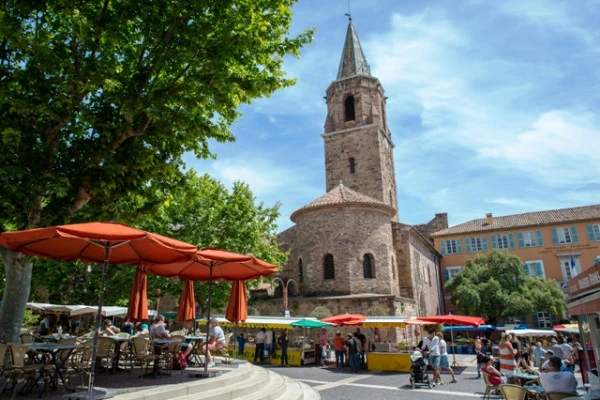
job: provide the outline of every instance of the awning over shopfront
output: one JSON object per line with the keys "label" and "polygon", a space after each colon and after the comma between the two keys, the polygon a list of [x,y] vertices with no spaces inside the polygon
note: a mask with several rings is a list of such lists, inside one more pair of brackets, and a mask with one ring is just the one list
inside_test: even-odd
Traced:
{"label": "awning over shopfront", "polygon": [[362,323],[362,327],[367,328],[403,328],[406,326],[406,322],[407,318],[398,316],[399,317],[391,316],[368,316]]}
{"label": "awning over shopfront", "polygon": [[[297,318],[258,316],[248,316],[245,322],[238,322],[237,326],[241,328],[255,328],[278,329],[294,329],[291,324],[300,320],[303,319],[318,321],[317,319],[311,318]],[[234,327],[236,324],[229,321],[222,315],[217,316],[212,316],[218,320],[220,326],[227,327]],[[196,320],[198,326],[204,326],[206,322],[205,318]]]}

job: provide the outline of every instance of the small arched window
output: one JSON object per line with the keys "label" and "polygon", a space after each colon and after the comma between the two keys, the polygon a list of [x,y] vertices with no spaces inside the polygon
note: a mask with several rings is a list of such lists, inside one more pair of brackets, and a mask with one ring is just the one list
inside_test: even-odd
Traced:
{"label": "small arched window", "polygon": [[366,253],[363,257],[363,275],[365,279],[371,279],[375,277],[374,270],[373,259],[372,255]]}
{"label": "small arched window", "polygon": [[332,255],[331,254],[327,254],[324,259],[324,279],[335,279],[334,263],[334,259]]}
{"label": "small arched window", "polygon": [[353,95],[351,95],[346,98],[344,103],[345,117],[345,121],[351,121],[355,120],[355,100]]}
{"label": "small arched window", "polygon": [[391,264],[392,270],[393,279],[396,280],[396,265],[394,257],[392,256],[391,260]]}
{"label": "small arched window", "polygon": [[299,283],[303,283],[303,263],[302,258],[299,258],[298,263],[298,279]]}
{"label": "small arched window", "polygon": [[355,167],[356,165],[355,158],[351,157],[349,160],[349,163],[350,173],[353,174],[355,173]]}

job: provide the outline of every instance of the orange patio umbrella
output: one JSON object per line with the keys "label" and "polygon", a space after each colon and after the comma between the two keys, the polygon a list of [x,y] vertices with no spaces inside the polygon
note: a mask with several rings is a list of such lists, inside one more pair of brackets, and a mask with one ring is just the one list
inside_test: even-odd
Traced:
{"label": "orange patio umbrella", "polygon": [[182,294],[180,298],[178,310],[176,317],[177,321],[183,322],[188,321],[195,320],[196,316],[195,303],[194,292],[194,288],[193,281],[187,280],[185,282]]}
{"label": "orange patio umbrella", "polygon": [[[90,222],[10,232],[5,232],[0,235],[0,245],[14,251],[18,251],[25,254],[66,261],[75,261],[80,260],[84,262],[102,263],[103,265],[96,323],[97,328],[101,325],[103,301],[106,277],[106,271],[108,264],[116,264],[137,265],[145,263],[169,263],[187,260],[193,256],[197,250],[196,246],[160,235],[130,227],[124,224],[109,222]],[[98,332],[96,328],[93,341],[92,362],[88,390],[88,396],[92,394],[98,338]]]}
{"label": "orange patio umbrella", "polygon": [[[160,276],[171,277],[177,277],[184,280],[200,280],[209,281],[209,292],[208,296],[206,334],[208,338],[212,295],[212,282],[216,280],[233,280],[231,281],[254,279],[264,276],[268,276],[277,272],[277,267],[252,256],[235,253],[224,250],[213,248],[205,248],[197,251],[195,255],[191,260],[187,261],[168,264],[155,264],[147,266],[147,271]],[[207,362],[205,362],[205,374],[207,374]]]}
{"label": "orange patio umbrella", "polygon": [[137,269],[131,291],[128,308],[127,317],[125,317],[131,321],[143,321],[148,319],[147,283],[147,275],[143,266],[139,266]]}

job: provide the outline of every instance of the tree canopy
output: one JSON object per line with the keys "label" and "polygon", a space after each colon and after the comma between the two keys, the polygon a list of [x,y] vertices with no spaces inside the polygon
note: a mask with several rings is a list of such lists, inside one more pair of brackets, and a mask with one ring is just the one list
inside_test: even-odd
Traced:
{"label": "tree canopy", "polygon": [[517,256],[497,250],[493,250],[486,254],[479,255],[474,259],[468,259],[461,271],[447,282],[444,290],[452,293],[452,302],[457,308],[459,312],[468,315],[478,315],[487,316],[487,323],[495,323],[501,317],[528,315],[540,311],[561,316],[565,310],[565,295],[555,281],[527,275],[524,270],[523,263]]}
{"label": "tree canopy", "polygon": [[[183,2],[175,0],[108,0],[93,2],[10,0],[0,6],[0,140],[3,150],[0,154],[0,231],[94,220],[128,221],[131,216],[153,213],[163,200],[163,193],[181,181],[184,152],[193,152],[199,157],[212,157],[207,143],[211,139],[223,142],[234,140],[228,127],[239,117],[238,106],[295,83],[283,72],[283,60],[286,55],[298,56],[300,48],[311,41],[312,31],[308,30],[294,37],[289,37],[293,0],[214,0]],[[29,291],[32,264],[26,257],[0,248],[6,271],[6,287],[0,312],[0,323],[5,329],[0,338],[9,341],[16,337]],[[151,201],[133,201],[137,196]]]}

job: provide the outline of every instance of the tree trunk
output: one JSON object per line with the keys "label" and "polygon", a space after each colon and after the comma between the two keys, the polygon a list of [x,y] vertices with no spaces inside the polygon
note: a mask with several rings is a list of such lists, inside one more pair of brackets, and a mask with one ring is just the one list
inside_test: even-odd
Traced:
{"label": "tree trunk", "polygon": [[32,262],[30,258],[21,253],[1,248],[0,252],[4,264],[6,277],[5,282],[4,293],[0,310],[0,325],[2,328],[0,331],[0,343],[20,343],[20,331],[24,317],[24,312],[29,297],[30,291],[32,272]]}

